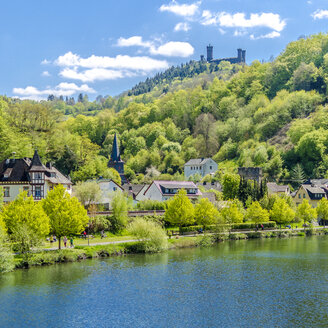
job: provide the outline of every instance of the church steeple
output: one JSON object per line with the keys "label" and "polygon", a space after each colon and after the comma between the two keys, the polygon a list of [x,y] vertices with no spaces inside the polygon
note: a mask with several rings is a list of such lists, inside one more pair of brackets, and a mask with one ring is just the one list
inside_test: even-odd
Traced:
{"label": "church steeple", "polygon": [[113,146],[110,160],[114,162],[120,162],[121,160],[121,158],[118,144],[116,132],[115,134],[113,144]]}
{"label": "church steeple", "polygon": [[39,155],[37,151],[37,149],[35,149],[35,150],[32,161],[30,167],[30,171],[37,171],[39,172],[46,171],[46,169],[42,163],[40,159]]}

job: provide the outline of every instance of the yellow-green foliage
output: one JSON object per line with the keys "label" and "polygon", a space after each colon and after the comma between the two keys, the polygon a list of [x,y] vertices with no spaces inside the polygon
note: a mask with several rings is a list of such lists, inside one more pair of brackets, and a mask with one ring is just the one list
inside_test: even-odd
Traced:
{"label": "yellow-green foliage", "polygon": [[9,234],[13,233],[16,230],[21,226],[26,226],[34,234],[39,237],[43,237],[49,234],[50,229],[49,218],[43,209],[42,204],[34,201],[32,196],[28,197],[26,192],[21,192],[15,200],[8,204],[4,206],[1,216],[6,225]]}
{"label": "yellow-green foliage", "polygon": [[284,224],[292,222],[295,217],[295,211],[290,207],[285,199],[280,197],[277,197],[271,210],[270,211],[270,219],[275,222],[279,224]]}
{"label": "yellow-green foliage", "polygon": [[215,206],[211,203],[209,199],[205,198],[201,198],[195,207],[195,219],[197,224],[205,226],[210,225],[215,223],[219,215],[219,213]]}
{"label": "yellow-green foliage", "polygon": [[223,219],[223,222],[228,224],[237,223],[243,222],[243,214],[241,211],[238,207],[236,203],[232,202],[230,202],[227,207],[222,208],[220,212],[221,215]]}
{"label": "yellow-green foliage", "polygon": [[266,222],[269,221],[269,212],[265,209],[263,209],[259,203],[259,202],[256,201],[252,203],[247,210],[246,213],[245,217],[247,221],[250,221],[256,223]]}

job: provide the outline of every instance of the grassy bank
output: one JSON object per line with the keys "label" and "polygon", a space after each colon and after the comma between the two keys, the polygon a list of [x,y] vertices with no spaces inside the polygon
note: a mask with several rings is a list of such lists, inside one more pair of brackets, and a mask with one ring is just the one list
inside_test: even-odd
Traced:
{"label": "grassy bank", "polygon": [[[140,242],[126,242],[128,243],[88,246],[77,246],[73,249],[66,249],[50,251],[43,251],[30,254],[28,262],[24,261],[21,256],[17,255],[15,257],[16,268],[26,268],[30,266],[34,266],[49,265],[57,263],[80,261],[87,259],[108,257],[115,256],[121,256],[127,254],[135,254],[143,252],[143,248]],[[324,235],[328,234],[328,229],[308,229],[305,231],[286,230],[274,231],[263,231],[239,233],[206,234],[199,236],[173,238],[168,240],[169,249],[173,249],[191,247],[206,247],[221,242],[229,240],[236,240],[260,238],[286,238],[300,236],[302,237],[316,235]]]}

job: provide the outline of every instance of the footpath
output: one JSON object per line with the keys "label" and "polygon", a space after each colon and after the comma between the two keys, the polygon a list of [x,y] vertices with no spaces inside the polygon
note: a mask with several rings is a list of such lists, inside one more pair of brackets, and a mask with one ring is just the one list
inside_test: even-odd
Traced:
{"label": "footpath", "polygon": [[[262,230],[260,229],[256,231],[257,230],[243,230],[230,232],[230,234],[244,234],[258,232],[277,232],[296,231],[303,232],[305,228],[295,228],[293,229],[268,229]],[[77,245],[80,246],[86,247],[89,246],[107,245],[114,244],[120,244],[125,243],[136,242],[139,240],[133,239],[129,240],[112,241],[91,243],[88,245],[89,244]],[[181,235],[176,235],[172,236],[172,239],[177,238],[183,238],[200,236],[204,236],[204,233],[193,233],[189,234]],[[41,250],[48,251],[58,250],[58,247],[53,247],[51,248],[47,248]],[[324,227],[315,227],[316,230],[320,230],[326,228]],[[66,248],[62,247],[62,249],[69,249],[69,247]],[[207,233],[210,234],[215,234],[213,233]]]}

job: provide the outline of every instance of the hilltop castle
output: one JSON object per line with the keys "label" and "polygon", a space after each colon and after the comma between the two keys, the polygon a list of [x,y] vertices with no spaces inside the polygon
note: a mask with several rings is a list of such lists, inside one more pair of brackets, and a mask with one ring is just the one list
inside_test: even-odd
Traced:
{"label": "hilltop castle", "polygon": [[[223,61],[227,61],[231,63],[232,64],[245,64],[246,62],[246,50],[238,49],[237,50],[237,57],[225,58],[217,59],[213,59],[213,47],[210,43],[207,47],[207,59],[206,57],[207,62],[212,63],[218,64]],[[205,59],[204,55],[201,55],[201,61],[205,61]]]}

